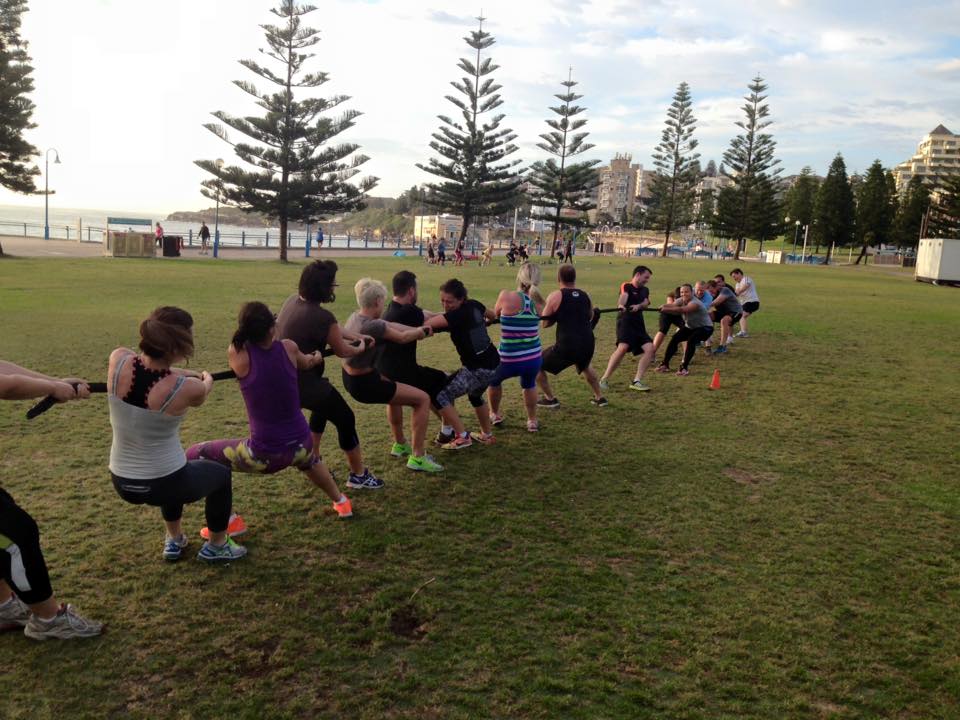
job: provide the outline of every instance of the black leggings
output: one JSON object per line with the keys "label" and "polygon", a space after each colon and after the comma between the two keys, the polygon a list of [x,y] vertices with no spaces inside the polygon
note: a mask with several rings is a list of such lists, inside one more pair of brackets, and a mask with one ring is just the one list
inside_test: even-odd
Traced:
{"label": "black leggings", "polygon": [[10,495],[0,487],[0,576],[16,593],[21,600],[28,604],[36,604],[48,600],[53,594],[46,565],[40,547],[38,526],[35,521],[28,513],[18,506]]}
{"label": "black leggings", "polygon": [[680,343],[686,341],[686,346],[680,368],[687,369],[694,355],[697,343],[707,340],[713,333],[713,326],[702,326],[704,327],[692,328],[684,327],[678,330],[672,337],[668,345],[663,361],[663,365],[669,365],[670,361],[677,351],[678,347]]}
{"label": "black leggings", "polygon": [[146,480],[124,478],[111,473],[114,486],[121,498],[130,503],[160,506],[164,521],[173,522],[182,519],[183,505],[205,498],[205,513],[207,525],[211,532],[222,532],[227,529],[232,503],[232,477],[230,468],[209,460],[190,460],[179,470],[164,477]]}
{"label": "black leggings", "polygon": [[311,411],[309,425],[311,432],[322,435],[329,420],[337,427],[339,447],[345,452],[349,452],[358,447],[360,443],[356,428],[355,415],[340,393],[335,388],[329,387],[323,400],[317,400],[305,395],[301,385],[301,406]]}

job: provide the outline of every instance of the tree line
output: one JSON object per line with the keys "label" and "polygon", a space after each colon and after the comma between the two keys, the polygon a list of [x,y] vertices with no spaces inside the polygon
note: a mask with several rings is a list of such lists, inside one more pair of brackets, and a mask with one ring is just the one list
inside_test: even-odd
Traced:
{"label": "tree line", "polygon": [[[701,170],[691,88],[681,81],[667,111],[661,138],[653,153],[655,178],[644,221],[664,232],[663,255],[667,254],[671,233],[698,223],[735,242],[738,257],[748,237],[765,241],[800,227],[808,227],[818,248],[861,244],[861,258],[869,245],[894,243],[902,246],[915,245],[922,225],[933,233],[960,233],[960,177],[943,179],[934,198],[917,178],[898,196],[891,173],[875,161],[864,177],[847,175],[842,155],[836,157],[822,182],[806,167],[784,197],[779,191],[780,171],[764,79],[756,75],[748,85],[740,120],[718,170],[712,161]],[[280,228],[280,258],[286,260],[287,224],[315,222],[333,215],[362,209],[378,178],[359,176],[366,159],[357,144],[339,141],[337,136],[354,126],[361,112],[342,108],[349,96],[314,97],[314,93],[330,79],[327,73],[306,70],[320,35],[302,21],[316,7],[282,0],[272,12],[280,21],[263,27],[267,47],[258,51],[270,62],[242,59],[240,64],[267,85],[265,90],[244,79],[233,83],[253,98],[261,113],[240,117],[218,110],[204,127],[231,146],[238,164],[203,159],[195,163],[209,175],[200,190],[207,198],[276,220]],[[496,41],[478,17],[478,27],[463,38],[470,52],[456,64],[462,75],[450,83],[456,92],[445,96],[454,112],[437,116],[441,123],[428,142],[433,155],[416,166],[436,179],[404,192],[394,206],[401,213],[424,207],[461,216],[461,241],[472,224],[529,206],[531,216],[553,226],[552,254],[563,228],[587,223],[587,212],[596,208],[600,160],[583,157],[592,149],[573,71],[569,69],[536,147],[547,156],[526,166],[517,154],[516,134],[506,126],[491,50]],[[19,35],[20,17],[27,8],[26,0],[0,0],[0,184],[17,192],[34,193],[37,168],[30,161],[38,152],[21,135],[31,127],[32,66]],[[727,178],[718,193],[695,192],[703,177]]]}

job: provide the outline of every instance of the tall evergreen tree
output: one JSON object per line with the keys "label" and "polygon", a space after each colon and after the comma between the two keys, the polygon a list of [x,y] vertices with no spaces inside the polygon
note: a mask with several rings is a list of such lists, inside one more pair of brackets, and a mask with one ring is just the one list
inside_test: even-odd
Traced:
{"label": "tall evergreen tree", "polygon": [[873,244],[881,245],[891,242],[894,216],[894,198],[883,167],[879,160],[875,160],[870,167],[859,189],[857,196],[856,223],[855,236],[862,249],[856,261],[858,265],[866,256],[868,247]]}
{"label": "tall evergreen tree", "polygon": [[699,201],[699,208],[696,219],[697,225],[701,228],[712,225],[716,207],[716,200],[713,189],[704,189],[701,193]]}
{"label": "tall evergreen tree", "polygon": [[757,183],[754,195],[756,201],[751,204],[751,210],[749,226],[749,235],[760,241],[760,251],[763,251],[763,243],[780,235],[784,231],[783,210],[783,202],[777,197],[777,190],[772,179],[763,176]]}
{"label": "tall evergreen tree", "polygon": [[815,206],[815,231],[827,247],[827,262],[829,263],[832,246],[835,244],[841,247],[848,245],[853,241],[855,225],[855,205],[853,192],[847,175],[845,163],[839,152],[832,162],[826,178],[818,190]]}
{"label": "tall evergreen tree", "polygon": [[769,119],[769,106],[765,103],[767,86],[762,77],[756,76],[748,86],[750,94],[744,98],[746,103],[742,106],[746,119],[735,123],[744,131],[731,140],[730,146],[725,152],[723,158],[727,175],[732,178],[739,202],[724,211],[733,213],[724,219],[723,224],[730,229],[732,235],[737,241],[735,257],[738,258],[750,229],[751,217],[756,217],[751,205],[760,201],[757,194],[763,179],[775,177],[780,171],[779,160],[774,157],[776,145],[771,134],[764,132],[773,122]]}
{"label": "tall evergreen tree", "polygon": [[696,120],[692,112],[692,99],[687,82],[680,82],[668,111],[660,141],[652,155],[656,173],[652,190],[657,207],[655,222],[665,230],[665,237],[661,255],[666,257],[668,249],[670,235],[681,219],[689,218],[693,197],[693,191],[700,174],[699,153],[695,152],[698,142],[693,136],[696,126]]}
{"label": "tall evergreen tree", "polygon": [[[0,0],[0,186],[18,193],[31,194],[37,192],[34,180],[40,171],[30,159],[38,154],[37,149],[23,138],[23,133],[36,126],[31,119],[34,105],[28,96],[34,87],[31,75],[33,70],[26,47],[20,36],[21,15],[28,10],[26,0]],[[4,254],[0,244],[0,257]]]}
{"label": "tall evergreen tree", "polygon": [[550,130],[539,137],[543,140],[536,146],[556,157],[533,163],[528,178],[532,205],[543,209],[535,218],[551,222],[553,226],[553,241],[550,246],[551,258],[555,255],[557,240],[562,224],[581,223],[580,218],[564,217],[563,210],[572,210],[581,215],[596,206],[591,197],[599,181],[599,176],[596,167],[600,160],[570,162],[571,159],[593,148],[593,144],[585,142],[589,132],[579,132],[587,123],[586,118],[575,118],[586,109],[572,104],[583,97],[572,90],[578,83],[572,80],[572,70],[568,75],[568,80],[561,83],[566,90],[554,96],[564,104],[549,109],[561,118],[546,120]]}
{"label": "tall evergreen tree", "polygon": [[214,161],[200,160],[195,163],[214,177],[203,182],[202,192],[205,196],[245,210],[264,214],[280,221],[280,261],[287,260],[287,229],[289,221],[305,221],[363,207],[364,194],[376,184],[377,178],[365,177],[357,184],[350,183],[368,157],[356,153],[359,145],[347,143],[331,145],[330,140],[354,125],[359,112],[347,109],[334,119],[324,114],[349,100],[349,96],[295,98],[295,90],[319,88],[330,79],[326,72],[302,73],[305,63],[315,54],[300,52],[319,43],[318,30],[301,25],[301,17],[317,9],[310,5],[297,5],[294,0],[281,0],[280,6],[270,11],[284,22],[280,25],[262,25],[269,50],[260,51],[280,65],[279,74],[251,60],[239,61],[250,71],[279,88],[276,93],[261,92],[250,82],[237,80],[233,84],[255,98],[265,113],[260,116],[234,117],[220,110],[212,114],[222,122],[254,142],[232,143],[222,125],[211,122],[203,126],[233,146],[238,159],[258,170],[248,170],[241,166],[218,167]]}
{"label": "tall evergreen tree", "polygon": [[819,182],[810,167],[806,166],[801,171],[794,184],[785,196],[786,212],[792,223],[798,219],[802,225],[808,225],[813,221],[816,195],[819,187]]}
{"label": "tall evergreen tree", "polygon": [[938,178],[937,186],[931,196],[932,201],[927,232],[931,237],[947,237],[956,238],[960,237],[960,173],[949,176]]}
{"label": "tall evergreen tree", "polygon": [[494,65],[490,57],[483,58],[481,54],[495,43],[493,36],[482,29],[485,18],[479,17],[479,28],[463,39],[475,52],[475,60],[461,58],[457,66],[467,75],[459,81],[450,83],[465,99],[447,95],[446,99],[460,111],[462,123],[440,114],[441,127],[432,136],[430,146],[441,158],[430,158],[426,165],[418,163],[417,167],[440,178],[442,182],[430,184],[433,193],[428,202],[441,211],[459,214],[462,218],[460,240],[466,236],[469,225],[478,217],[499,215],[513,208],[520,199],[520,186],[523,180],[519,159],[511,160],[506,159],[519,148],[512,142],[517,138],[512,130],[499,127],[505,116],[502,112],[483,122],[481,116],[503,105],[498,91],[502,88],[489,76],[500,66]]}
{"label": "tall evergreen tree", "polygon": [[913,175],[908,183],[900,203],[899,203],[893,229],[893,237],[898,247],[917,247],[924,216],[930,204],[930,193],[919,175]]}
{"label": "tall evergreen tree", "polygon": [[706,176],[711,177],[716,177],[718,173],[717,165],[713,159],[708,161],[708,163],[705,172]]}

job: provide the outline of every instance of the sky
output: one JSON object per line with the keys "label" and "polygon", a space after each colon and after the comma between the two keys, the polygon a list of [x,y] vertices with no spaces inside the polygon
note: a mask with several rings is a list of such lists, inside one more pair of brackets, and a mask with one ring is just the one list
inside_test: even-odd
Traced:
{"label": "sky", "polygon": [[[960,0],[843,2],[812,0],[630,0],[483,0],[477,6],[432,0],[322,0],[304,22],[322,32],[309,69],[328,72],[331,80],[313,94],[351,96],[343,106],[364,113],[338,140],[357,143],[370,158],[362,172],[381,179],[371,194],[395,196],[409,186],[431,179],[414,165],[427,160],[437,115],[454,112],[444,97],[462,74],[455,64],[470,51],[463,40],[482,12],[497,43],[491,48],[508,127],[516,131],[525,164],[545,157],[535,145],[570,67],[578,84],[594,147],[589,156],[605,161],[623,151],[648,168],[673,94],[681,81],[690,83],[702,160],[719,160],[737,129],[747,84],[757,73],[767,81],[772,132],[785,175],[809,165],[823,175],[836,152],[843,153],[849,171],[864,171],[875,158],[889,167],[912,156],[920,139],[940,123],[960,133]],[[167,213],[210,206],[198,190],[205,175],[192,161],[222,157],[232,163],[231,148],[203,127],[216,109],[241,117],[259,110],[233,80],[264,82],[239,65],[241,58],[259,59],[264,42],[260,24],[273,22],[276,0],[31,0],[21,28],[34,64],[36,127],[26,135],[42,152],[55,147],[63,163],[50,168],[51,203],[64,207]],[[0,189],[0,204],[42,205],[42,196],[26,197]]]}

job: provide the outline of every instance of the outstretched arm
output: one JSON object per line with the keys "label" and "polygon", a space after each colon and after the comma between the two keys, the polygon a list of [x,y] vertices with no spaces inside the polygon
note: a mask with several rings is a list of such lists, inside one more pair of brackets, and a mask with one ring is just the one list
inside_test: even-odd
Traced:
{"label": "outstretched arm", "polygon": [[[85,398],[90,396],[88,383],[84,380],[76,378],[56,378],[23,367],[11,362],[0,360],[0,379],[17,377],[16,381],[5,382],[0,398],[5,399],[24,399],[48,395],[52,395],[60,402],[72,399]],[[23,382],[28,379],[47,383],[47,392],[40,392],[36,394],[20,394],[28,391],[27,386],[36,389],[41,385],[27,384]],[[66,391],[60,387],[57,393],[51,390],[52,384],[63,385],[70,389],[69,395],[65,395]],[[14,393],[9,396],[5,393]],[[75,391],[73,385],[77,386]]]}
{"label": "outstretched arm", "polygon": [[[554,325],[556,321],[552,316],[556,313],[559,308],[562,297],[562,293],[558,290],[550,293],[540,314],[546,318],[542,322],[542,326],[546,328]],[[591,312],[592,314],[592,305]]]}
{"label": "outstretched arm", "polygon": [[430,336],[433,332],[431,327],[425,325],[421,327],[411,327],[403,325],[397,323],[387,322],[384,334],[384,339],[391,342],[399,344],[406,344],[420,340]]}

